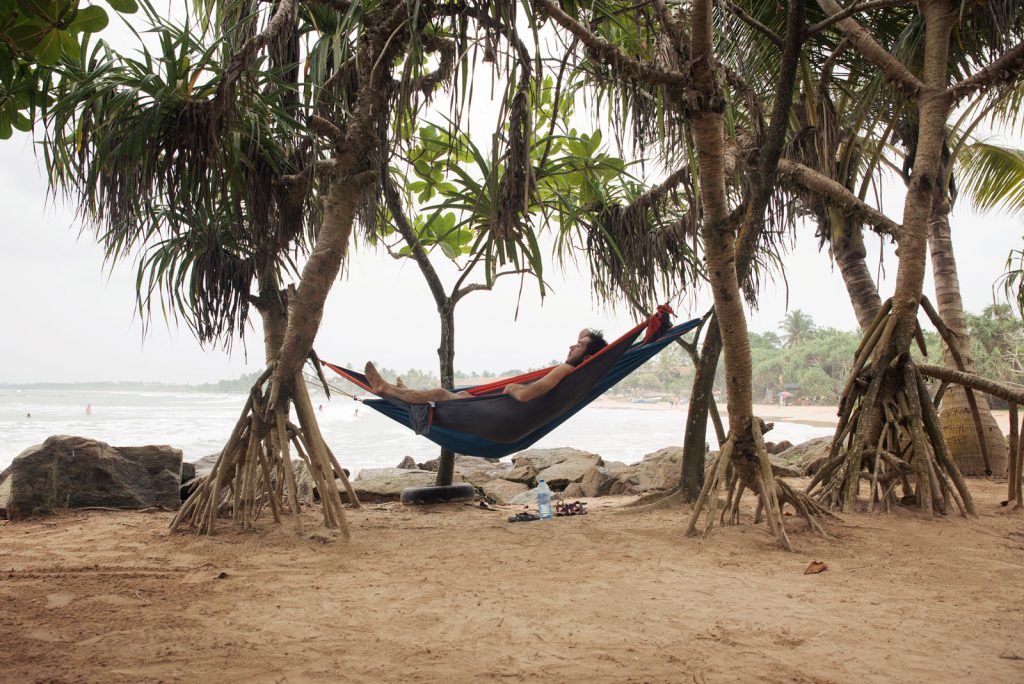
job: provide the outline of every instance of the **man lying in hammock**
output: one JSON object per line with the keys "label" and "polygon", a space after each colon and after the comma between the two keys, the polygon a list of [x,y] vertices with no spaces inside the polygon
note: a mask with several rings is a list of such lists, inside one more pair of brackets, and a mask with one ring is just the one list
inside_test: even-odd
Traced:
{"label": "man lying in hammock", "polygon": [[[565,361],[551,370],[548,374],[529,384],[510,383],[503,391],[519,401],[526,402],[548,393],[573,371],[575,367],[607,345],[600,331],[585,328],[580,334],[576,343],[570,347]],[[380,396],[390,397],[409,404],[427,404],[433,402],[455,400],[473,396],[468,391],[455,393],[443,388],[437,388],[422,390],[411,389],[404,386],[399,378],[399,384],[392,384],[384,380],[372,362],[368,362],[363,370],[373,392]]]}

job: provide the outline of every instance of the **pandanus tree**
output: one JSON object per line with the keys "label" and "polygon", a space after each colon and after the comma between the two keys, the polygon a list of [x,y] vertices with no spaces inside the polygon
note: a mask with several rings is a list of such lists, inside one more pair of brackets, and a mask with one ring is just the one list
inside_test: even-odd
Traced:
{"label": "pandanus tree", "polygon": [[[462,92],[458,57],[477,45],[515,32],[513,18],[485,5],[410,5],[396,1],[300,3],[286,0],[271,7],[244,4],[216,5],[209,25],[219,32],[217,46],[192,51],[175,62],[174,78],[141,80],[141,86],[100,88],[100,95],[85,89],[63,127],[65,162],[74,167],[76,136],[109,135],[109,157],[100,159],[93,177],[100,202],[82,201],[104,228],[142,229],[183,213],[190,220],[161,225],[152,235],[189,240],[195,227],[219,246],[201,259],[148,259],[154,283],[174,268],[172,301],[189,306],[197,301],[206,307],[196,321],[220,333],[244,322],[254,272],[267,260],[271,273],[309,245],[296,287],[289,288],[279,346],[256,385],[211,474],[184,505],[172,524],[209,532],[224,513],[245,527],[268,507],[275,518],[299,510],[289,451],[293,445],[307,462],[321,494],[325,525],[348,532],[336,480],[345,474],[321,437],[300,373],[311,352],[329,290],[337,277],[356,223],[371,231],[379,214],[381,172],[398,137],[391,132],[416,118],[425,99],[446,86],[454,98]],[[522,207],[531,182],[515,132],[525,124],[526,91],[513,86],[509,142],[503,146],[509,171],[498,181],[504,200],[494,223],[483,228],[502,236],[505,257],[522,249]],[[98,105],[106,114],[129,108],[154,134],[132,137],[137,130],[114,115],[98,123],[94,119]],[[257,175],[265,196],[254,195],[245,173]],[[256,118],[250,109],[272,105],[273,116]],[[296,134],[278,137],[278,126],[294,126]],[[260,229],[277,214],[291,218]],[[273,296],[279,302],[280,280],[272,280]],[[125,209],[124,204],[139,203],[140,211]],[[263,144],[280,147],[264,155]],[[184,282],[196,286],[193,298]],[[112,180],[119,192],[107,192]]]}
{"label": "pandanus tree", "polygon": [[[923,39],[919,70],[895,57],[899,45],[881,42],[882,32],[868,30],[873,24],[845,16],[834,24],[852,44],[854,56],[877,67],[916,113],[916,136],[898,246],[899,265],[894,296],[886,302],[868,329],[840,404],[841,416],[829,461],[810,486],[824,502],[852,511],[859,490],[862,468],[868,467],[871,503],[881,500],[888,507],[897,482],[903,481],[906,498],[927,511],[950,511],[954,505],[965,514],[973,512],[973,504],[939,426],[938,418],[919,372],[908,353],[912,339],[919,334],[917,315],[922,298],[926,246],[938,189],[943,187],[942,162],[947,122],[955,102],[1010,84],[1020,75],[1017,67],[1024,58],[1024,44],[1018,43],[956,83],[951,83],[950,36],[963,14],[953,2],[923,2],[903,20],[919,24]],[[844,10],[828,0],[819,0],[819,5],[831,16],[839,17]]]}

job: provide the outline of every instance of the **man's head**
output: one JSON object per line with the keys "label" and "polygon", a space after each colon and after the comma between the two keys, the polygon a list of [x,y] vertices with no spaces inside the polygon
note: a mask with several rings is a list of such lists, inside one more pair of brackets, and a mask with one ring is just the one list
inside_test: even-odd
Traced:
{"label": "man's head", "polygon": [[570,347],[568,355],[565,362],[573,366],[577,366],[584,361],[587,357],[591,356],[604,348],[607,344],[600,331],[587,328],[581,331],[576,343]]}

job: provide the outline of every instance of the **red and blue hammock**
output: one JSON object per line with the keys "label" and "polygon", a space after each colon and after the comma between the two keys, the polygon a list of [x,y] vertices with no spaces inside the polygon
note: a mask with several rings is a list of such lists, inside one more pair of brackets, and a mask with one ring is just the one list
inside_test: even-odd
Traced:
{"label": "red and blue hammock", "polygon": [[[584,361],[549,392],[526,403],[502,393],[506,385],[513,383],[526,384],[547,375],[551,367],[484,385],[456,388],[451,391],[467,391],[474,396],[424,406],[412,405],[390,398],[366,400],[365,404],[455,453],[483,457],[498,458],[526,449],[574,415],[681,336],[698,326],[702,319],[696,319],[671,327],[667,324],[670,308],[661,306],[658,313]],[[372,391],[364,374],[322,361],[325,366],[368,391]],[[641,333],[646,331],[644,339],[634,344]]]}

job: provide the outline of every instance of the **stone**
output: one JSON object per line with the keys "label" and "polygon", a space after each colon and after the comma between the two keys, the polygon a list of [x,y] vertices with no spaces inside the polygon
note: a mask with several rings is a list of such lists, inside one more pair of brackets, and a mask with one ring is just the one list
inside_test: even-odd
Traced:
{"label": "stone", "polygon": [[679,446],[669,446],[643,456],[642,463],[661,463],[668,462],[681,464],[683,456],[683,447]]}
{"label": "stone", "polygon": [[831,435],[813,439],[794,446],[776,455],[771,459],[774,464],[790,467],[800,471],[803,475],[813,475],[828,456],[831,447],[832,439]]}
{"label": "stone", "polygon": [[496,478],[484,482],[478,485],[473,483],[483,494],[486,497],[497,504],[505,504],[509,503],[517,496],[525,492],[529,489],[527,485]]}
{"label": "stone", "polygon": [[[436,475],[429,471],[394,468],[381,468],[377,469],[363,469],[356,480],[351,482],[356,494],[361,502],[368,502],[399,501],[402,490],[408,487],[420,487],[431,486],[435,484]],[[454,482],[464,481],[460,476],[455,476]]]}
{"label": "stone", "polygon": [[575,482],[569,484],[563,492],[562,494],[564,499],[577,499],[587,496],[583,492],[581,484]]}
{"label": "stone", "polygon": [[320,499],[319,492],[316,487],[313,477],[305,461],[301,459],[292,459],[292,468],[296,483],[298,498],[301,502],[308,503],[317,503]]}
{"label": "stone", "polygon": [[182,452],[169,446],[114,447],[96,440],[73,436],[51,436],[40,445],[32,446],[22,452],[0,476],[0,490],[6,493],[0,504],[12,521],[61,509],[93,506],[132,509],[158,507],[173,510],[179,508],[182,465]]}
{"label": "stone", "polygon": [[513,465],[517,467],[528,464],[540,471],[573,458],[584,456],[590,457],[596,460],[595,464],[600,465],[601,458],[595,454],[570,447],[559,447],[547,449],[531,449],[517,453],[512,457]]}
{"label": "stone", "polygon": [[[582,480],[579,484],[580,494],[570,494],[568,486],[566,490],[565,497],[573,496],[594,497],[605,496],[612,485],[617,479],[609,474],[606,468],[599,466],[592,466],[585,474]],[[570,487],[577,484],[573,482]]]}
{"label": "stone", "polygon": [[537,499],[536,488],[534,487],[520,493],[510,499],[507,503],[518,505],[537,505]]}
{"label": "stone", "polygon": [[787,440],[783,440],[777,443],[771,442],[765,442],[766,450],[769,455],[776,455],[781,453],[792,447],[794,445]]}
{"label": "stone", "polygon": [[203,477],[209,475],[220,455],[220,451],[216,453],[210,454],[190,463],[193,468],[193,478]]}
{"label": "stone", "polygon": [[410,455],[406,455],[398,465],[397,467],[401,469],[414,470],[420,469],[415,461]]}
{"label": "stone", "polygon": [[536,485],[538,470],[531,463],[524,463],[523,465],[514,467],[510,470],[501,475],[502,479],[531,486]]}
{"label": "stone", "polygon": [[575,450],[577,452],[569,455],[566,459],[540,471],[537,476],[538,480],[543,479],[553,491],[560,491],[573,482],[580,482],[591,467],[604,465],[599,455]]}
{"label": "stone", "polygon": [[187,462],[183,462],[182,464],[181,483],[186,483],[195,478],[196,476],[196,472],[194,464]]}
{"label": "stone", "polygon": [[617,476],[627,471],[631,466],[623,462],[617,461],[605,461],[604,466],[607,471],[610,475]]}
{"label": "stone", "polygon": [[608,489],[607,494],[609,496],[628,494],[635,494],[641,492],[634,477],[626,475],[620,477],[612,482]]}

